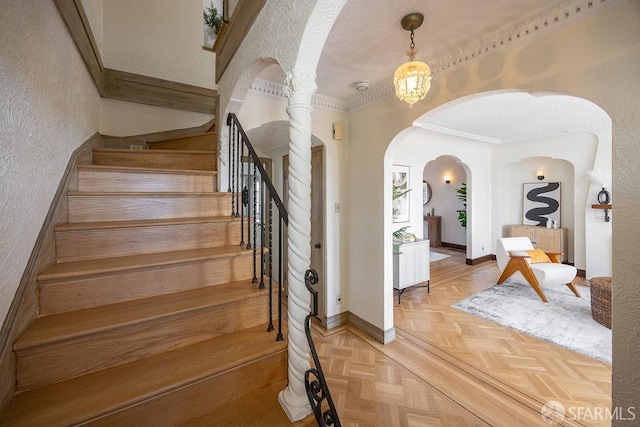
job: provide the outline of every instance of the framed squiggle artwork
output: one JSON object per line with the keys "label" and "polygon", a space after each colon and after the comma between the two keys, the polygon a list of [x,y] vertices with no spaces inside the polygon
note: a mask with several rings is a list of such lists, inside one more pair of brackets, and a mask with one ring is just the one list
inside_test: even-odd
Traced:
{"label": "framed squiggle artwork", "polygon": [[549,220],[559,226],[560,222],[560,209],[561,195],[560,188],[561,186],[559,182],[542,182],[540,183],[524,183],[523,200],[523,224],[528,225],[545,226]]}

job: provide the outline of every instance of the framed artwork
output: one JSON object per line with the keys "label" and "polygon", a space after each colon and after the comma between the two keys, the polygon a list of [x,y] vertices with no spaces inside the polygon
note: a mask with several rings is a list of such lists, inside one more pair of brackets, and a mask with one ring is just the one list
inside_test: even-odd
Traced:
{"label": "framed artwork", "polygon": [[392,199],[393,217],[393,222],[409,222],[409,199],[408,192],[410,191],[409,180],[409,166],[401,165],[393,165],[392,168],[393,201]]}
{"label": "framed artwork", "polygon": [[527,225],[546,226],[548,220],[554,222],[559,226],[560,220],[560,203],[561,199],[560,186],[560,182],[541,182],[537,183],[524,183],[523,200],[523,224]]}

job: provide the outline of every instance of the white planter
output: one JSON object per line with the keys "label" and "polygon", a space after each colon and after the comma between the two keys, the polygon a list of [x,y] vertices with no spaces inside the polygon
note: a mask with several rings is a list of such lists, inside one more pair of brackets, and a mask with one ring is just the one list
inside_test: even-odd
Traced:
{"label": "white planter", "polygon": [[216,35],[211,27],[204,25],[204,46],[207,47],[212,47],[215,41]]}

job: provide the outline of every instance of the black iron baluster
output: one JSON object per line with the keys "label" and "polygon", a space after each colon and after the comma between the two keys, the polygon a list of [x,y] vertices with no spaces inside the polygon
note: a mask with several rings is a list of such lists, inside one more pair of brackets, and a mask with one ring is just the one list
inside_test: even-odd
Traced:
{"label": "black iron baluster", "polygon": [[273,284],[272,252],[273,244],[273,211],[271,199],[271,193],[269,190],[269,199],[268,218],[267,222],[268,226],[268,259],[269,273],[268,271],[269,278],[268,282],[269,284],[268,288],[269,308],[269,323],[267,331],[274,331],[273,318],[272,296]]}
{"label": "black iron baluster", "polygon": [[257,234],[257,223],[259,218],[257,212],[257,175],[255,163],[255,159],[253,162],[253,247],[253,278],[252,283],[257,283],[257,270],[256,266],[257,260],[257,242],[256,238]]}
{"label": "black iron baluster", "polygon": [[241,228],[241,239],[240,246],[245,246],[244,231],[244,221],[245,211],[248,206],[247,200],[248,196],[248,190],[246,186],[242,182],[244,174],[244,165],[243,161],[244,157],[245,140],[242,137],[238,155],[239,173],[238,181],[239,183],[239,188],[242,188],[240,195],[240,206]]}
{"label": "black iron baluster", "polygon": [[235,169],[236,165],[235,160],[236,156],[235,153],[237,146],[237,129],[234,133],[235,127],[235,122],[233,128],[233,130],[229,132],[233,135],[230,138],[230,163],[229,167],[231,171],[230,180],[230,188],[232,199],[232,216],[235,217],[236,215],[236,208],[235,202],[236,198],[235,191],[236,191],[235,184]]}
{"label": "black iron baluster", "polygon": [[[318,292],[311,286],[318,283],[318,275],[315,270],[310,269],[305,272],[305,284],[312,296],[312,312],[305,319],[305,333],[307,338],[314,362],[315,368],[311,368],[305,372],[305,386],[308,398],[312,408],[314,415],[319,426],[333,426],[340,427],[341,424],[327,385],[320,363],[310,330],[311,318],[318,318]],[[323,410],[323,403],[326,403],[329,409]]]}
{"label": "black iron baluster", "polygon": [[235,189],[235,193],[236,203],[237,209],[235,213],[235,217],[240,216],[241,205],[240,198],[240,194],[241,182],[240,177],[241,173],[240,171],[241,167],[240,154],[240,149],[243,142],[241,138],[240,129],[236,127],[237,136],[236,134],[235,166],[236,164],[235,178],[234,178],[237,183],[237,187]]}
{"label": "black iron baluster", "polygon": [[232,119],[232,115],[228,115],[227,120],[227,126],[229,126],[229,130],[228,151],[228,168],[227,166],[228,174],[228,192],[231,192],[231,173],[232,151],[232,141],[233,129],[235,128],[235,124]]}
{"label": "black iron baluster", "polygon": [[[260,282],[259,289],[265,289],[264,277],[265,273],[264,268],[265,260],[264,258],[266,225],[265,222],[265,212],[264,212],[266,205],[266,192],[264,187],[261,183],[262,208],[261,209],[261,225],[260,223],[261,235],[260,266]],[[269,206],[271,202],[269,197]]]}
{"label": "black iron baluster", "polygon": [[279,217],[279,240],[278,244],[279,248],[278,250],[279,258],[278,285],[278,331],[276,341],[283,341],[284,339],[282,332],[282,282],[283,260],[283,252],[282,248],[283,244],[283,224],[282,217]]}

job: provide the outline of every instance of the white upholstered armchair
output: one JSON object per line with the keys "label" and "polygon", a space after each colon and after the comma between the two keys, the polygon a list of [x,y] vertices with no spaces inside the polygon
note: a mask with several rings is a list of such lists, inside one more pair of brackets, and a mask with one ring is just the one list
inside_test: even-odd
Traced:
{"label": "white upholstered armchair", "polygon": [[511,237],[498,239],[496,251],[497,262],[502,274],[497,282],[498,285],[504,282],[507,278],[512,277],[516,281],[528,283],[535,291],[543,302],[548,302],[541,286],[552,285],[567,285],[576,296],[580,297],[579,292],[572,283],[577,273],[577,269],[570,265],[560,263],[557,257],[562,254],[550,253],[545,253],[541,251],[529,252],[534,250],[533,244],[528,237]]}

